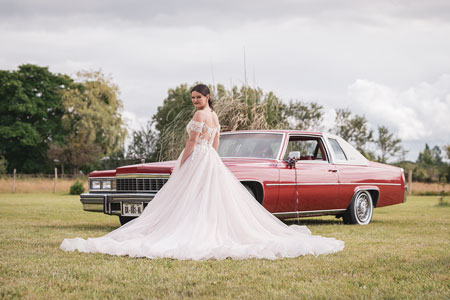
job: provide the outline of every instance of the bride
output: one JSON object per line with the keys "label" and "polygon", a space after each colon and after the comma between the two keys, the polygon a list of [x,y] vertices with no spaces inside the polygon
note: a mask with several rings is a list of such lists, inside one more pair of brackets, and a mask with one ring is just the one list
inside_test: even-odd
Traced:
{"label": "bride", "polygon": [[197,110],[186,128],[189,134],[189,138],[168,181],[156,195],[140,216],[104,236],[85,240],[81,238],[65,239],[60,246],[63,251],[98,252],[113,255],[128,255],[132,257],[167,258],[185,260],[266,258],[272,259],[310,254],[316,255],[336,252],[344,249],[344,242],[335,239],[312,235],[307,227],[295,225],[288,226],[275,217],[259,204],[223,163],[217,152],[220,127],[217,115],[213,110],[209,87],[200,83],[192,89],[192,102]]}

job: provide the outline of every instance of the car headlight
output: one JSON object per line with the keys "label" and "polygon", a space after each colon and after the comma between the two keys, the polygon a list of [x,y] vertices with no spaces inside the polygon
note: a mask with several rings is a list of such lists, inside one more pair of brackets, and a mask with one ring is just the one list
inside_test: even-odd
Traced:
{"label": "car headlight", "polygon": [[91,183],[91,189],[101,189],[101,184],[100,180],[92,180]]}
{"label": "car headlight", "polygon": [[102,189],[106,189],[110,190],[112,186],[111,181],[109,180],[105,181],[103,181],[102,185]]}
{"label": "car headlight", "polygon": [[97,178],[95,179],[91,179],[90,182],[90,190],[99,190],[111,191],[115,190],[115,179],[109,179]]}

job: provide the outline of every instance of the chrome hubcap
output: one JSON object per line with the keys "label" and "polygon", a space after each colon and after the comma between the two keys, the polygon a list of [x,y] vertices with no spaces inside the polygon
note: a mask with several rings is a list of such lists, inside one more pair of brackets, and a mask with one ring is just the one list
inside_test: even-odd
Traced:
{"label": "chrome hubcap", "polygon": [[356,200],[356,205],[355,210],[356,208],[356,215],[360,222],[364,223],[368,221],[371,215],[371,202],[368,195],[365,193],[361,193]]}

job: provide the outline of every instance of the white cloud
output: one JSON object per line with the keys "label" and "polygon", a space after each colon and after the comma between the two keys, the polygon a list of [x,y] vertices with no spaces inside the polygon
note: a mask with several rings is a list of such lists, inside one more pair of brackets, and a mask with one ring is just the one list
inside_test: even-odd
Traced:
{"label": "white cloud", "polygon": [[371,81],[358,79],[353,84],[349,86],[349,95],[352,101],[351,110],[359,114],[364,114],[371,124],[388,126],[395,133],[407,144],[417,144],[420,140],[422,143],[422,149],[425,143],[442,145],[450,143],[450,75],[444,73],[436,81],[431,83],[423,82],[415,86],[402,90],[394,88]]}
{"label": "white cloud", "polygon": [[145,128],[150,118],[140,117],[136,116],[136,114],[132,112],[128,111],[122,111],[122,116],[128,129],[130,135],[133,131],[137,131],[142,129]]}
{"label": "white cloud", "polygon": [[[376,95],[384,101],[380,107],[389,107],[389,110],[378,109],[369,120],[373,125],[387,122],[406,140],[423,144],[436,136],[449,134],[437,127],[435,118],[443,122],[446,109],[442,92],[449,81],[441,78],[441,83],[415,84],[422,81],[431,82],[437,75],[450,72],[450,17],[449,1],[441,0],[393,2],[386,0],[368,3],[355,0],[341,1],[324,0],[244,1],[154,1],[132,0],[128,1],[82,0],[71,3],[69,10],[65,2],[50,0],[0,0],[0,34],[2,42],[0,49],[0,69],[13,69],[27,62],[50,67],[50,71],[71,74],[82,69],[99,70],[112,75],[113,80],[120,88],[125,111],[134,115],[128,118],[150,119],[167,95],[167,90],[183,83],[205,82],[212,83],[212,68],[215,82],[229,85],[243,83],[243,51],[245,46],[248,82],[268,91],[272,91],[284,101],[295,99],[319,102],[327,111],[325,117],[327,125],[332,123],[334,116],[332,108],[350,107],[353,112],[368,115],[372,108],[364,102]],[[436,115],[419,104],[432,93],[437,100],[428,100],[432,107],[441,107]],[[349,102],[356,97],[362,103],[353,105]],[[354,81],[358,78],[370,78],[371,81]],[[140,121],[131,126],[138,130]],[[348,97],[348,85],[352,94]]]}
{"label": "white cloud", "polygon": [[[448,23],[450,11],[450,3],[446,0],[434,0],[420,1],[404,0],[394,1],[386,0],[370,1],[346,0],[342,1],[326,0],[277,0],[239,1],[241,0],[213,1],[154,0],[150,1],[142,0],[115,1],[101,0],[92,1],[88,0],[80,0],[71,2],[55,0],[1,0],[0,5],[0,19],[4,20],[12,27],[27,27],[34,28],[38,25],[48,28],[64,28],[71,26],[74,22],[91,25],[102,24],[102,25],[118,23],[122,25],[135,24],[171,27],[181,27],[207,24],[215,28],[224,28],[232,26],[240,26],[245,23],[264,20],[277,21],[285,19],[300,18],[307,20],[316,20],[320,23],[347,23],[372,25],[383,23],[391,19],[399,19],[423,21],[432,19]],[[59,18],[67,22],[57,22]],[[28,22],[18,22],[24,18]]]}

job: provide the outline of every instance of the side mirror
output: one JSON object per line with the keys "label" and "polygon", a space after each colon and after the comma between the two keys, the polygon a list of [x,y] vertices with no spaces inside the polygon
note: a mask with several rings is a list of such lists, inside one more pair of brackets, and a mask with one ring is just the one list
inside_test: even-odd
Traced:
{"label": "side mirror", "polygon": [[293,151],[288,153],[290,154],[288,156],[291,158],[299,160],[297,159],[299,159],[301,155],[300,156],[300,151]]}
{"label": "side mirror", "polygon": [[285,161],[288,165],[290,169],[295,168],[296,162],[300,157],[300,152],[298,151],[291,151],[293,152],[289,152],[288,158]]}

